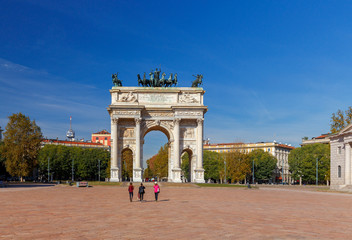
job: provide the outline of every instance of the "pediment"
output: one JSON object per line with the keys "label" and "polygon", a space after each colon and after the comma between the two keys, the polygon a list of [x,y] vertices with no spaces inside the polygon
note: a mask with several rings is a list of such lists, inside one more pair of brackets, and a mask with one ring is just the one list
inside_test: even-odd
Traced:
{"label": "pediment", "polygon": [[350,124],[343,129],[339,132],[339,135],[344,134],[351,133],[352,135],[352,123]]}

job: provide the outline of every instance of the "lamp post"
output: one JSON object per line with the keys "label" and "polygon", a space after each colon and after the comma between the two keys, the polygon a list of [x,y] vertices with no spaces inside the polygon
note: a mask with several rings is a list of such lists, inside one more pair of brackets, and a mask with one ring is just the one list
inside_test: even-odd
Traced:
{"label": "lamp post", "polygon": [[282,184],[284,184],[284,159],[282,159]]}
{"label": "lamp post", "polygon": [[99,183],[100,181],[100,159],[98,159],[98,164],[99,178]]}
{"label": "lamp post", "polygon": [[255,181],[254,172],[255,174],[254,169],[254,160],[253,158],[252,167],[253,171],[252,172],[252,184],[256,184],[253,182]]}
{"label": "lamp post", "polygon": [[316,159],[316,185],[318,185],[318,156]]}
{"label": "lamp post", "polygon": [[74,159],[72,159],[72,166],[71,179],[72,183],[74,180]]}
{"label": "lamp post", "polygon": [[49,184],[50,172],[50,159],[48,156],[48,182]]}
{"label": "lamp post", "polygon": [[226,154],[225,157],[224,162],[225,174],[225,178],[224,183],[226,184],[227,183],[226,170]]}

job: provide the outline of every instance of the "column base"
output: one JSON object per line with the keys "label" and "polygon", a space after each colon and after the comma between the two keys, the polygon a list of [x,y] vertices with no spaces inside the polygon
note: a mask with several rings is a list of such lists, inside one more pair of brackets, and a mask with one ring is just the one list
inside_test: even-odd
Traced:
{"label": "column base", "polygon": [[203,169],[196,169],[194,170],[195,174],[195,182],[198,183],[205,183],[204,176],[204,171],[206,171],[202,168]]}
{"label": "column base", "polygon": [[133,169],[133,182],[142,182],[142,169],[140,168],[137,168]]}
{"label": "column base", "polygon": [[181,177],[181,170],[182,172],[181,168],[175,168],[173,169],[172,170],[172,179],[171,181],[176,183],[180,183],[182,182]]}
{"label": "column base", "polygon": [[119,169],[120,168],[117,168],[111,167],[110,180],[110,182],[120,182]]}

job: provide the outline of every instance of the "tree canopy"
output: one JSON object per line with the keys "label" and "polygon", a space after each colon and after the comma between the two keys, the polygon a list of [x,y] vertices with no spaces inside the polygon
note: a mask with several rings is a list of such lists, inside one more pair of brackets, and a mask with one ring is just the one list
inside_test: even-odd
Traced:
{"label": "tree canopy", "polygon": [[170,145],[166,144],[164,146],[160,148],[159,152],[151,158],[147,160],[147,168],[144,172],[144,177],[157,177],[158,179],[166,177],[168,177],[168,152],[169,146]]}
{"label": "tree canopy", "polygon": [[330,129],[331,133],[336,133],[338,132],[351,123],[352,119],[352,108],[351,106],[344,112],[340,110],[339,108],[337,112],[332,114],[330,124]]}
{"label": "tree canopy", "polygon": [[26,116],[21,113],[14,114],[9,117],[9,121],[5,129],[4,136],[4,140],[3,153],[2,153],[6,160],[5,163],[7,172],[13,176],[17,176],[21,178],[21,182],[23,178],[32,174],[33,169],[37,164],[37,156],[40,148],[42,137],[41,129],[36,125],[35,121],[31,121],[29,117]]}
{"label": "tree canopy", "polygon": [[264,151],[260,149],[250,152],[248,155],[250,162],[253,163],[254,161],[254,176],[257,182],[258,181],[267,181],[271,179],[272,179],[275,169],[277,165],[277,159],[269,153]]}
{"label": "tree canopy", "polygon": [[318,181],[322,182],[330,179],[330,144],[325,144],[318,143],[314,144],[306,145],[300,148],[296,148],[289,153],[288,160],[289,164],[292,178],[297,180],[301,177],[304,182],[309,183],[314,183],[316,180],[316,165],[318,162]]}
{"label": "tree canopy", "polygon": [[[85,149],[78,147],[70,147],[58,145],[46,145],[40,150],[38,158],[39,165],[38,166],[38,172],[39,176],[42,180],[51,178],[58,180],[67,180],[72,178],[72,167],[74,172],[74,180],[98,180],[99,172],[99,162],[100,164],[100,176],[102,179],[110,177],[110,153],[103,149]],[[48,177],[48,166],[50,175]]]}

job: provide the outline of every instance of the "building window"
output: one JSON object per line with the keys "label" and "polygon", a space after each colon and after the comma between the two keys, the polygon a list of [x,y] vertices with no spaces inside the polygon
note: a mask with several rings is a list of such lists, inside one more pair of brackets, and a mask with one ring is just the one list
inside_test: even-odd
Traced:
{"label": "building window", "polygon": [[99,137],[96,137],[96,140],[99,140]]}
{"label": "building window", "polygon": [[267,151],[270,152],[270,148],[268,148]]}
{"label": "building window", "polygon": [[338,149],[338,154],[341,154],[341,146],[339,146]]}
{"label": "building window", "polygon": [[105,140],[107,140],[107,137],[105,137]]}
{"label": "building window", "polygon": [[341,178],[341,166],[339,164],[338,169],[338,178]]}

